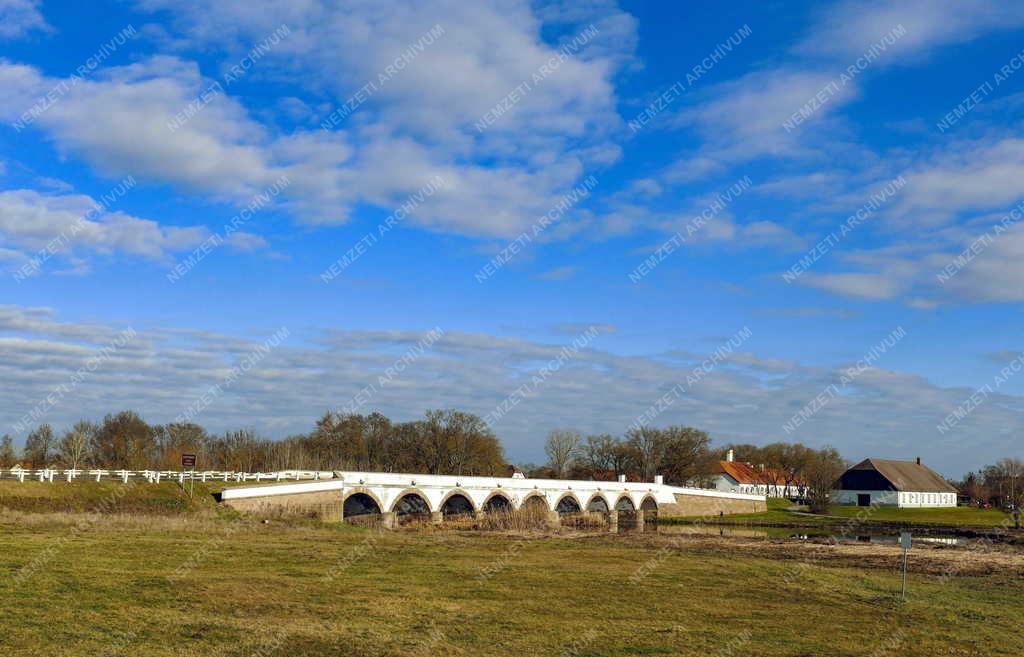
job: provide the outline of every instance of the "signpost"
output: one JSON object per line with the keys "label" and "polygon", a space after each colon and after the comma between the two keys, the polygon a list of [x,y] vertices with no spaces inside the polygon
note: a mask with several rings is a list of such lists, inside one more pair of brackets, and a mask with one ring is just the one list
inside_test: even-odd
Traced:
{"label": "signpost", "polygon": [[190,499],[192,499],[194,495],[194,475],[197,458],[195,454],[183,453],[181,459],[182,469],[185,470],[186,468],[191,469],[190,486]]}
{"label": "signpost", "polygon": [[912,534],[909,532],[902,532],[900,536],[900,545],[903,550],[904,555],[903,566],[903,575],[902,598],[904,601],[906,598],[907,567],[908,563],[908,553],[912,546]]}

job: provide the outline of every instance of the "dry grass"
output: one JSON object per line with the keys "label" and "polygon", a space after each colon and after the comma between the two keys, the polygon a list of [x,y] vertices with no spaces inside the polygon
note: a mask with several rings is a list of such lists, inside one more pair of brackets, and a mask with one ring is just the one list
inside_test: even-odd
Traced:
{"label": "dry grass", "polygon": [[[573,656],[658,655],[866,656],[881,653],[905,656],[1020,655],[1019,621],[1024,611],[1024,555],[1011,545],[984,550],[921,546],[912,551],[909,602],[899,603],[899,550],[891,546],[862,544],[829,546],[781,540],[670,534],[607,534],[600,514],[563,517],[563,528],[553,529],[545,512],[454,518],[440,526],[424,523],[393,531],[322,522],[306,517],[247,518],[204,501],[184,502],[175,490],[148,490],[138,493],[186,505],[185,512],[167,512],[171,505],[138,500],[93,514],[65,511],[71,491],[21,489],[39,497],[56,496],[56,504],[0,505],[0,656],[9,657],[49,654],[76,657],[107,655],[263,657],[430,655],[558,655]],[[87,488],[88,508],[110,491]]]}
{"label": "dry grass", "polygon": [[[190,517],[110,516],[85,531],[73,532],[74,514],[6,512],[0,518],[0,652],[5,657],[28,655],[269,656],[501,655],[763,655],[767,657],[870,655],[899,629],[903,638],[895,653],[905,656],[1020,655],[1019,620],[1024,609],[1020,554],[977,555],[954,549],[916,549],[911,564],[909,602],[898,603],[899,577],[892,548],[871,545],[825,546],[709,537],[507,530],[471,531],[384,531],[301,520],[249,521],[238,516],[197,513]],[[925,564],[949,558],[986,567],[960,569],[948,578],[936,577]],[[523,519],[509,520],[509,526],[524,528]]]}

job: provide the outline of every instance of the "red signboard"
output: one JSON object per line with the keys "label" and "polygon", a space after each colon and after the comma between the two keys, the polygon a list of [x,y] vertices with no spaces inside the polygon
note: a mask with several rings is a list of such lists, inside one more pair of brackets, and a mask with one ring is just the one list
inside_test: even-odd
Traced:
{"label": "red signboard", "polygon": [[181,460],[182,468],[194,468],[196,465],[196,454],[182,454]]}

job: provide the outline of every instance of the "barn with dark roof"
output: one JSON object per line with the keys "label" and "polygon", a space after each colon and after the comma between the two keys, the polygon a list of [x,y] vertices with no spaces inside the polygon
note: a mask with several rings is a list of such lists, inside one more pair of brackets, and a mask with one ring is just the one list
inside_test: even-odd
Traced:
{"label": "barn with dark roof", "polygon": [[840,478],[832,495],[832,500],[835,504],[865,506],[886,506],[904,508],[930,508],[953,507],[957,506],[957,489],[935,472],[922,464],[919,458],[915,461],[890,460],[869,458],[850,468]]}

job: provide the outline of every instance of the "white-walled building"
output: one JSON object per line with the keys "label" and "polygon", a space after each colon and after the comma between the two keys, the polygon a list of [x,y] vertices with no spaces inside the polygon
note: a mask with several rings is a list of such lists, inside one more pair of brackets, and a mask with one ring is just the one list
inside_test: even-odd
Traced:
{"label": "white-walled building", "polygon": [[957,506],[957,490],[937,473],[920,463],[920,459],[913,461],[902,461],[869,458],[847,470],[840,479],[832,495],[832,502],[842,505],[869,506],[884,506],[904,508],[937,508]]}
{"label": "white-walled building", "polygon": [[790,477],[788,482],[786,476],[777,470],[762,465],[756,466],[735,460],[733,450],[729,450],[725,461],[718,461],[716,471],[712,473],[712,485],[717,490],[725,492],[733,492],[771,497],[796,499],[804,497],[807,492],[806,484],[801,480]]}

